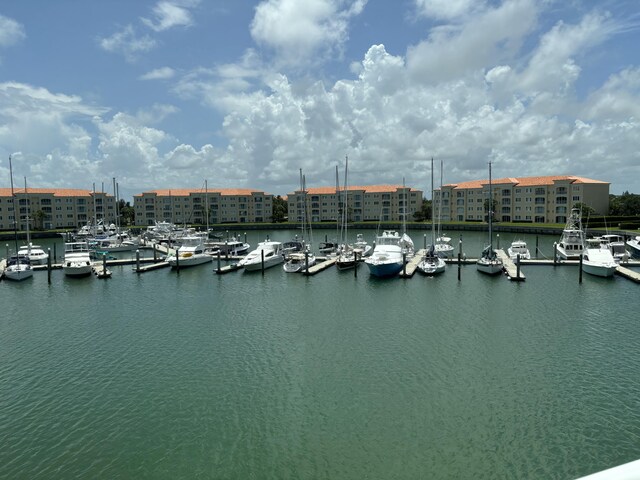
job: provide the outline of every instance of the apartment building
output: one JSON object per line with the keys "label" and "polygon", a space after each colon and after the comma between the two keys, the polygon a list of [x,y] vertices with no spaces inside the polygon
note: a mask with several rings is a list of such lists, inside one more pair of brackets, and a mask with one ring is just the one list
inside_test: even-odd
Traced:
{"label": "apartment building", "polygon": [[[492,179],[495,218],[499,221],[512,222],[550,223],[565,223],[573,206],[579,203],[588,205],[599,214],[607,214],[609,207],[609,191],[610,183],[581,177],[563,175],[565,176],[548,176]],[[458,221],[485,221],[487,217],[485,206],[489,197],[489,180],[477,180],[445,185],[434,192],[435,208],[441,207],[441,217],[443,221],[451,220]]]}
{"label": "apartment building", "polygon": [[[394,185],[383,185],[381,186],[358,186],[348,187],[347,198],[347,213],[349,222],[372,221],[398,222],[403,220],[403,214],[406,213],[406,220],[411,221],[414,213],[421,208],[423,191],[412,188]],[[333,187],[320,187],[296,191],[287,195],[289,223],[302,223],[306,204],[308,219],[313,222],[337,221],[342,214],[344,202],[344,190]]]}
{"label": "apartment building", "polygon": [[16,196],[12,197],[10,188],[0,188],[0,230],[13,230],[17,207],[18,230],[26,230],[28,217],[30,229],[73,229],[81,227],[94,219],[101,220],[106,224],[115,223],[115,201],[113,196],[105,193],[79,189],[55,189],[43,188],[13,189]]}
{"label": "apartment building", "polygon": [[152,225],[157,221],[167,221],[178,224],[207,224],[207,203],[209,214],[209,223],[253,223],[270,222],[272,217],[273,195],[250,189],[197,189],[163,189],[144,192],[134,196],[135,224],[140,225]]}

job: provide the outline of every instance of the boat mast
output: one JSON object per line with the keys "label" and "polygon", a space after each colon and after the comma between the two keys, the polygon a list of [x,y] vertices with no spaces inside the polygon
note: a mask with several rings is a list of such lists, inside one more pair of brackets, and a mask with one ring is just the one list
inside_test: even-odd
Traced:
{"label": "boat mast", "polygon": [[342,218],[342,227],[343,231],[342,233],[343,237],[341,243],[347,244],[347,239],[348,207],[348,155],[345,155],[345,169],[344,188],[343,213]]}
{"label": "boat mast", "polygon": [[493,212],[492,210],[493,206],[492,183],[491,162],[489,162],[489,197],[488,210],[489,216],[488,223],[489,227],[488,229],[489,233],[489,237],[490,255],[493,256],[492,237],[492,220]]}
{"label": "boat mast", "polygon": [[14,191],[13,177],[12,172],[12,162],[11,155],[9,155],[10,178],[11,190],[11,194],[13,206],[14,216],[14,233],[15,247],[16,257],[17,259],[18,247],[17,221],[18,208],[17,210],[16,206],[16,199]]}
{"label": "boat mast", "polygon": [[207,179],[205,179],[205,207],[206,225],[207,237],[208,239],[209,231],[209,213],[208,206],[209,208],[208,199],[208,188]]}
{"label": "boat mast", "polygon": [[434,189],[433,160],[433,156],[431,159],[431,187],[432,207],[431,211],[432,221],[432,246],[434,249],[434,253],[435,251],[435,243],[436,237],[435,232],[434,197]]}
{"label": "boat mast", "polygon": [[25,191],[26,205],[26,224],[27,246],[27,251],[29,255],[31,253],[30,230],[30,224],[29,226],[30,220],[29,216],[30,210],[30,205],[29,198],[27,192],[27,184],[26,175],[24,178]]}

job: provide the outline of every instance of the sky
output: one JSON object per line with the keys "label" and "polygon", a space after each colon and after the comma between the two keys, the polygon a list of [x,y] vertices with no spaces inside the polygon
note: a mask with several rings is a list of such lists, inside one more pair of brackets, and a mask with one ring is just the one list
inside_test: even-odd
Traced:
{"label": "sky", "polygon": [[421,189],[430,197],[430,158],[441,164],[444,184],[488,178],[488,161],[494,178],[571,174],[611,182],[610,193],[640,193],[640,11],[636,0],[152,0],[1,0],[0,5],[0,186],[9,187],[9,154],[12,158],[15,184],[37,188],[78,188],[111,191],[115,177],[121,197],[130,200],[135,193],[164,188],[229,188],[251,188],[282,196],[298,189],[301,168],[308,187],[335,186],[337,166],[342,184],[347,156],[349,185],[403,184]]}

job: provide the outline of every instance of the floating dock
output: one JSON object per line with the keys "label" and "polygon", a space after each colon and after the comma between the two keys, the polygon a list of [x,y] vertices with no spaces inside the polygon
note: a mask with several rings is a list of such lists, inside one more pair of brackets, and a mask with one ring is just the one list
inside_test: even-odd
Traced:
{"label": "floating dock", "polygon": [[502,261],[503,263],[503,268],[508,278],[513,281],[525,281],[525,276],[521,269],[517,266],[505,251],[501,249],[496,249],[495,252]]}
{"label": "floating dock", "polygon": [[616,270],[616,273],[622,276],[635,282],[636,283],[640,283],[640,272],[632,270],[621,265],[619,265]]}
{"label": "floating dock", "polygon": [[166,261],[159,261],[161,262],[154,263],[147,265],[141,266],[138,268],[133,268],[134,272],[138,273],[142,273],[150,271],[168,267],[169,265],[170,264]]}
{"label": "floating dock", "polygon": [[236,263],[232,263],[234,264],[227,265],[223,267],[213,269],[218,274],[224,274],[236,271],[242,269],[243,267]]}
{"label": "floating dock", "polygon": [[337,261],[338,257],[334,257],[328,258],[323,261],[319,262],[312,266],[307,270],[301,272],[305,275],[311,276],[324,270],[334,265]]}
{"label": "floating dock", "polygon": [[420,249],[406,262],[401,271],[398,275],[402,278],[410,278],[414,275],[418,265],[422,260],[422,259],[425,254],[425,249]]}

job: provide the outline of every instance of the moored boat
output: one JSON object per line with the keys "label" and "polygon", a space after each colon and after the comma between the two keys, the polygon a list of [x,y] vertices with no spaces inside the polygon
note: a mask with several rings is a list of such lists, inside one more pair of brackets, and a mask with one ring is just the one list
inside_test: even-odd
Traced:
{"label": "moored boat", "polygon": [[519,255],[520,259],[529,260],[531,257],[531,255],[526,242],[523,240],[514,240],[508,248],[507,252],[509,256],[512,260],[516,261]]}
{"label": "moored boat", "polygon": [[488,214],[488,224],[489,244],[483,250],[480,257],[477,261],[477,269],[478,271],[486,274],[493,275],[500,273],[503,269],[503,263],[502,261],[493,248],[492,239],[492,235],[493,201],[492,185],[491,166],[491,162],[489,162],[489,191]]}
{"label": "moored boat", "polygon": [[81,241],[79,242],[71,242],[65,243],[65,248],[63,266],[63,270],[66,275],[72,277],[81,277],[90,275],[92,271],[92,264],[90,256],[90,251],[87,242]]}
{"label": "moored boat", "polygon": [[556,247],[558,255],[561,259],[570,260],[575,260],[579,259],[585,246],[585,237],[582,227],[580,210],[576,209],[572,209],[570,216],[564,228],[559,242]]}
{"label": "moored boat", "polygon": [[187,267],[199,265],[213,261],[213,257],[205,252],[204,246],[202,241],[202,237],[198,236],[186,236],[182,238],[182,245],[174,252],[168,255],[166,260],[172,268],[183,267]]}
{"label": "moored boat", "polygon": [[282,242],[272,241],[267,240],[259,243],[256,249],[248,253],[238,264],[247,271],[252,271],[261,270],[263,265],[265,269],[272,267],[284,262],[284,256],[282,250]]}
{"label": "moored boat", "polygon": [[598,239],[594,239],[583,251],[582,256],[582,271],[589,274],[602,277],[612,277],[616,272],[618,265],[615,260],[613,255],[608,247],[600,243]]}

